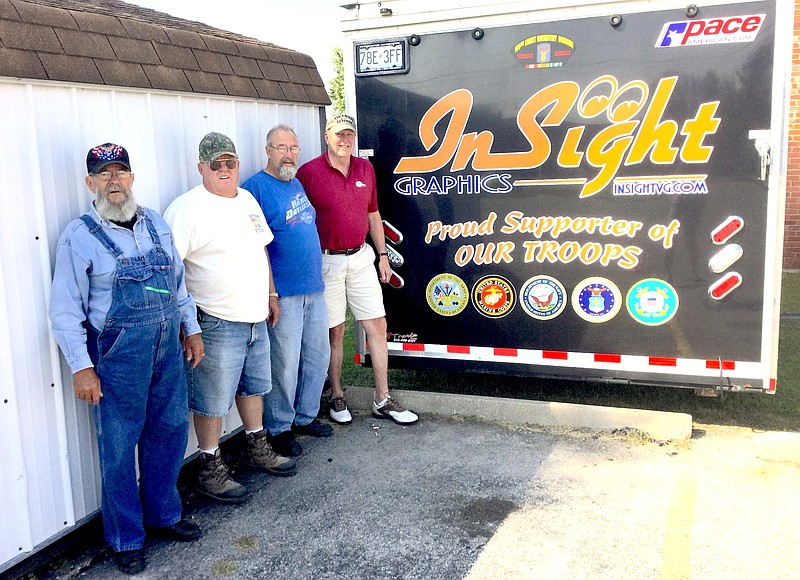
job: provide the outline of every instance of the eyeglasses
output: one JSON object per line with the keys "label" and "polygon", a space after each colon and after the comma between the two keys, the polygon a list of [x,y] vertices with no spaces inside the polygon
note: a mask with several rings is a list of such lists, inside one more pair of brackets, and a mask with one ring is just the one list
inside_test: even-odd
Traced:
{"label": "eyeglasses", "polygon": [[215,160],[208,162],[209,166],[212,171],[219,171],[222,167],[223,163],[228,169],[232,170],[236,168],[240,160],[234,159],[227,159],[223,161]]}
{"label": "eyeglasses", "polygon": [[132,174],[132,172],[125,170],[120,170],[115,172],[105,171],[94,174],[94,177],[101,181],[108,181],[114,178],[123,180],[129,178]]}
{"label": "eyeglasses", "polygon": [[269,148],[277,150],[281,154],[285,155],[286,153],[291,151],[292,154],[297,154],[301,150],[299,146],[295,145],[290,147],[285,145],[280,145],[278,146],[268,146]]}

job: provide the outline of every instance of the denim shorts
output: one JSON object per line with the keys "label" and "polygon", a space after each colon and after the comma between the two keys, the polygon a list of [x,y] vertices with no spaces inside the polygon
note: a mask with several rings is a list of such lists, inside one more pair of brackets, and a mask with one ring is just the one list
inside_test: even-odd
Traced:
{"label": "denim shorts", "polygon": [[189,409],[196,414],[212,417],[223,417],[231,410],[236,396],[261,396],[271,391],[271,373],[268,330],[266,321],[255,323],[233,322],[220,319],[198,309],[198,317],[205,349],[205,356],[199,365],[193,369],[187,364],[187,375],[189,398]]}

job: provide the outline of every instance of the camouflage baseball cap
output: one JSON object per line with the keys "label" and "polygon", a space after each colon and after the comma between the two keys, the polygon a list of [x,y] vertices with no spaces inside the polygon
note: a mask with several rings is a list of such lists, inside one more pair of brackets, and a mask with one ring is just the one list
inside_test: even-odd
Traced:
{"label": "camouflage baseball cap", "polygon": [[211,132],[204,136],[199,145],[199,160],[202,162],[210,162],[225,154],[231,155],[238,158],[234,144],[230,138],[223,134],[215,132]]}

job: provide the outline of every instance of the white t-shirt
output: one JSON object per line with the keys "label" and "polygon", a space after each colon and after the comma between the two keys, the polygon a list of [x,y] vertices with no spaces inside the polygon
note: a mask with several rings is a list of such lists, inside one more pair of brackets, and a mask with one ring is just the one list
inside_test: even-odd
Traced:
{"label": "white t-shirt", "polygon": [[249,192],[239,187],[237,197],[228,198],[212,194],[202,184],[175,199],[164,213],[164,218],[173,231],[175,247],[184,261],[186,286],[199,308],[213,316],[229,321],[254,323],[265,320],[269,313],[269,266],[265,246],[274,239],[259,205]]}

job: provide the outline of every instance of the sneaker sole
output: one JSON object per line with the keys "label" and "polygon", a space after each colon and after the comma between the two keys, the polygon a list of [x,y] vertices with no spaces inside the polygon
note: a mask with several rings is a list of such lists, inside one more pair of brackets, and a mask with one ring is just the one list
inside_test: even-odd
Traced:
{"label": "sneaker sole", "polygon": [[352,419],[351,419],[348,421],[341,421],[337,420],[332,417],[329,416],[330,420],[335,423],[339,425],[349,425],[352,423]]}
{"label": "sneaker sole", "polygon": [[413,421],[409,422],[403,422],[399,421],[390,415],[386,415],[378,413],[373,410],[372,416],[379,419],[383,419],[390,420],[394,422],[399,425],[407,426],[415,424],[419,419],[419,417]]}
{"label": "sneaker sole", "polygon": [[250,492],[240,497],[234,497],[230,498],[221,496],[214,495],[208,492],[202,490],[198,488],[195,488],[195,491],[203,496],[212,500],[218,503],[227,505],[232,504],[240,504],[246,502],[250,497]]}

